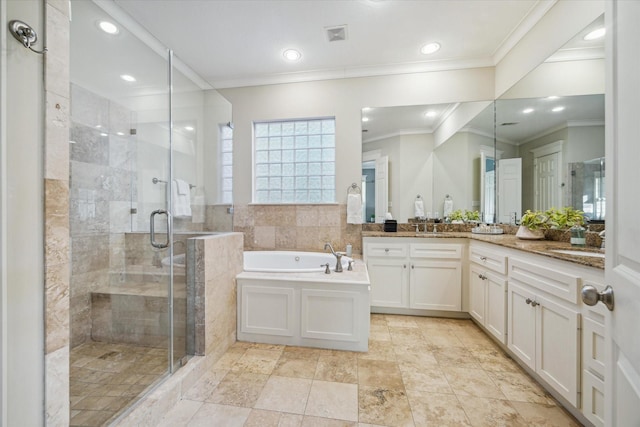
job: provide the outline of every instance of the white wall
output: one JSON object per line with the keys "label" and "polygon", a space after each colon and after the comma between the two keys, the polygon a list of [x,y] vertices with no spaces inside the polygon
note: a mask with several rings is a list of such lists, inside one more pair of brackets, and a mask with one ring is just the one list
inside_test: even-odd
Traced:
{"label": "white wall", "polygon": [[431,104],[492,99],[494,77],[492,68],[474,69],[399,75],[262,86],[219,90],[221,94],[232,103],[234,122],[234,203],[246,204],[252,202],[252,121],[263,120],[336,116],[336,165],[337,203],[346,203],[346,188],[353,182],[359,183],[361,179],[361,109],[368,106],[372,107]]}
{"label": "white wall", "polygon": [[2,71],[0,140],[1,144],[0,161],[1,226],[2,290],[2,418],[0,424],[10,426],[38,426],[44,423],[44,330],[43,203],[43,93],[43,57],[24,48],[8,33],[6,23],[13,18],[30,23],[41,35],[44,30],[42,1],[2,1],[1,21],[3,25],[1,57]]}

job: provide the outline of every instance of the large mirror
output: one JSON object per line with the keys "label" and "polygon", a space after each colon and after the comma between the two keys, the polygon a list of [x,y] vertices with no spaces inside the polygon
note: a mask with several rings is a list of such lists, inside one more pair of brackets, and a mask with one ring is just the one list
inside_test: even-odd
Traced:
{"label": "large mirror", "polygon": [[362,110],[363,192],[366,207],[363,213],[364,222],[381,222],[388,210],[400,223],[416,216],[415,203],[418,196],[424,201],[424,216],[443,217],[447,196],[452,200],[454,209],[478,210],[484,222],[514,223],[526,209],[544,209],[569,205],[584,211],[591,220],[604,219],[604,47],[602,39],[584,40],[584,36],[605,23],[601,16],[566,45],[495,101],[395,107],[367,108]]}

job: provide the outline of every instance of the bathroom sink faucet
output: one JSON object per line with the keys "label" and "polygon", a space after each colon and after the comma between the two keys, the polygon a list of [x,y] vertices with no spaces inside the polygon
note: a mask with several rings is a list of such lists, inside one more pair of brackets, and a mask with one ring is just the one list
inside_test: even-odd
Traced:
{"label": "bathroom sink faucet", "polygon": [[325,242],[324,248],[325,250],[330,249],[331,253],[336,257],[337,262],[335,270],[335,272],[343,272],[342,264],[341,262],[341,258],[343,255],[343,253],[337,252],[335,252],[331,244],[327,242],[326,244]]}

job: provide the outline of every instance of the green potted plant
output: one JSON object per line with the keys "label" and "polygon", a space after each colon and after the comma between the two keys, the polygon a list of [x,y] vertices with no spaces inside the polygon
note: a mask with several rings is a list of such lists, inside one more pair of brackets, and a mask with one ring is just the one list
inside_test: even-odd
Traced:
{"label": "green potted plant", "polygon": [[461,209],[457,209],[457,210],[452,211],[449,217],[451,223],[456,224],[460,224],[464,223],[465,217],[464,213]]}
{"label": "green potted plant", "polygon": [[475,210],[476,211],[465,210],[465,215],[464,213],[467,222],[479,222],[480,220],[480,215],[479,211]]}
{"label": "green potted plant", "polygon": [[520,226],[516,234],[517,238],[529,240],[537,240],[545,238],[543,230],[549,228],[549,217],[546,212],[536,210],[536,211],[527,210],[522,217],[520,221]]}
{"label": "green potted plant", "polygon": [[550,209],[547,213],[551,227],[562,230],[569,229],[571,234],[570,241],[572,246],[583,247],[586,245],[585,229],[583,226],[585,222],[584,212],[580,210],[577,210],[572,207],[565,207],[561,209]]}

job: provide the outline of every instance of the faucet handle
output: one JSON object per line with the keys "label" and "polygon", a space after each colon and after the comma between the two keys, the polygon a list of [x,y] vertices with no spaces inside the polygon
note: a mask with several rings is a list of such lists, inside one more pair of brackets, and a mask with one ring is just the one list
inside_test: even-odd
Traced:
{"label": "faucet handle", "polygon": [[330,268],[330,264],[328,263],[324,264],[322,264],[319,266],[324,267],[325,267],[325,274],[329,274],[331,273]]}
{"label": "faucet handle", "polygon": [[353,260],[349,260],[348,262],[348,266],[347,270],[349,271],[353,271],[353,266],[355,263],[355,261]]}

